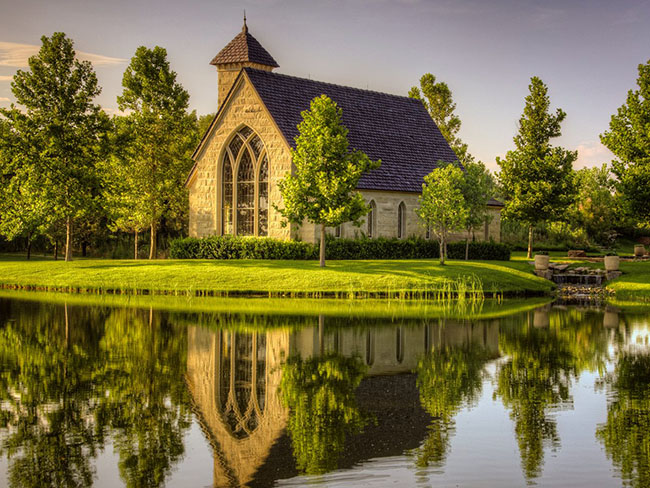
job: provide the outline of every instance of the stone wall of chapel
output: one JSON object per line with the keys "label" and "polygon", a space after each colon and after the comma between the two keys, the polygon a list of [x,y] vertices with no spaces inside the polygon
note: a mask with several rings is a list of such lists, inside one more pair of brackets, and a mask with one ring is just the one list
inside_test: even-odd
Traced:
{"label": "stone wall of chapel", "polygon": [[[367,202],[374,200],[377,208],[376,225],[377,230],[376,237],[397,238],[397,213],[400,202],[404,202],[406,209],[406,228],[405,237],[411,237],[415,236],[425,238],[426,230],[415,211],[418,206],[418,200],[419,194],[403,192],[361,190],[361,192]],[[489,211],[492,218],[489,224],[487,235],[484,228],[479,229],[475,232],[476,240],[481,241],[492,238],[495,242],[500,242],[500,209],[491,207]],[[318,226],[305,222],[301,227],[298,235],[303,241],[312,243],[318,242],[320,235]],[[341,232],[341,238],[357,238],[367,233],[367,225],[364,218],[361,227],[357,227],[348,222],[342,225]],[[450,234],[450,242],[465,240],[466,236],[465,232]],[[328,228],[327,233],[334,235],[334,228]],[[436,237],[431,235],[432,240]]]}
{"label": "stone wall of chapel", "polygon": [[221,159],[225,145],[236,130],[245,124],[259,135],[265,146],[268,155],[269,165],[269,236],[281,239],[289,239],[291,227],[281,227],[282,217],[271,205],[282,200],[277,184],[291,169],[291,157],[290,152],[283,138],[263,106],[252,86],[244,77],[225,108],[204,147],[197,158],[195,173],[189,183],[189,235],[193,237],[204,237],[221,233],[221,215],[217,204],[221,199]]}

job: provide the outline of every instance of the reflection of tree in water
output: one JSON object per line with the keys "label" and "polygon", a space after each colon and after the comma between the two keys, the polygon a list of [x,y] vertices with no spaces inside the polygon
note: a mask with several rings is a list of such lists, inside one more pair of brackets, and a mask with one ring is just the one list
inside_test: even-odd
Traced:
{"label": "reflection of tree in water", "polygon": [[16,320],[0,326],[0,401],[4,402],[0,412],[4,434],[0,450],[9,458],[9,479],[11,486],[30,487],[62,486],[67,487],[92,486],[94,474],[92,460],[103,447],[109,427],[115,429],[115,449],[119,452],[121,473],[128,486],[161,486],[171,467],[183,454],[182,436],[190,421],[182,369],[186,349],[183,329],[175,330],[167,324],[148,319],[150,314],[129,310],[115,310],[107,320],[108,310],[88,307],[28,306],[16,305],[12,312]]}
{"label": "reflection of tree in water", "polygon": [[309,474],[323,473],[336,468],[339,457],[344,447],[346,435],[360,432],[370,419],[357,408],[355,392],[363,377],[366,369],[359,358],[329,354],[321,357],[305,359],[298,357],[291,357],[283,366],[283,373],[280,388],[283,403],[290,408],[288,426],[298,469]]}
{"label": "reflection of tree in water", "polygon": [[163,485],[173,466],[184,454],[183,436],[190,424],[189,396],[183,380],[186,362],[186,342],[185,329],[174,327],[156,313],[119,309],[114,311],[105,324],[106,332],[100,344],[108,356],[104,372],[106,379],[106,393],[104,411],[107,415],[107,422],[115,431],[113,435],[115,447],[119,454],[119,468],[122,477],[128,487],[157,487]]}
{"label": "reflection of tree in water", "polygon": [[474,404],[481,394],[485,363],[491,358],[488,351],[480,345],[471,343],[456,347],[445,346],[428,354],[419,361],[417,369],[417,382],[423,407],[433,418],[428,428],[427,437],[422,446],[415,451],[417,465],[423,467],[427,466],[442,467],[446,460],[454,430],[454,417],[462,407]]}
{"label": "reflection of tree in water", "polygon": [[615,397],[608,405],[607,422],[597,429],[596,436],[603,444],[608,457],[619,470],[626,486],[643,487],[650,487],[650,355],[646,353],[635,354],[631,353],[622,353],[619,357],[613,374],[607,378],[607,382]]}
{"label": "reflection of tree in water", "polygon": [[544,448],[558,448],[560,443],[555,418],[548,416],[548,411],[572,407],[570,388],[572,380],[585,370],[602,370],[606,353],[606,339],[602,329],[602,317],[598,315],[591,317],[581,313],[568,312],[551,317],[550,328],[537,328],[522,324],[501,328],[500,341],[501,352],[509,358],[501,364],[497,372],[495,398],[500,397],[505,407],[511,410],[511,417],[515,423],[515,432],[519,447],[524,476],[529,480],[539,476],[544,460]]}
{"label": "reflection of tree in water", "polygon": [[103,312],[93,309],[81,309],[47,306],[35,310],[28,306],[14,309],[19,320],[0,325],[0,363],[3,373],[0,377],[0,400],[2,404],[2,428],[7,431],[3,438],[0,450],[9,460],[9,484],[18,487],[83,487],[92,485],[94,471],[90,461],[104,445],[103,429],[92,420],[98,409],[93,397],[104,392],[95,382],[96,366],[100,354],[96,340],[102,333]]}

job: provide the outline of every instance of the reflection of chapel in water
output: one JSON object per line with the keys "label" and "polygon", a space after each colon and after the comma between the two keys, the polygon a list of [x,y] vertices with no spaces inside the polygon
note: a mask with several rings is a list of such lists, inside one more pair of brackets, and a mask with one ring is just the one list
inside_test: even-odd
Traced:
{"label": "reflection of chapel in water", "polygon": [[[497,322],[437,321],[427,325],[418,322],[397,326],[391,322],[366,328],[356,327],[339,328],[321,318],[320,326],[315,317],[313,326],[291,332],[285,329],[249,333],[226,330],[215,331],[199,327],[189,327],[188,332],[188,357],[187,380],[205,434],[210,441],[214,451],[214,487],[246,485],[258,478],[270,458],[287,458],[282,462],[270,463],[276,466],[289,466],[286,475],[293,475],[288,441],[283,437],[289,412],[281,403],[278,391],[283,361],[290,356],[298,355],[305,358],[333,352],[346,356],[357,356],[369,367],[366,382],[384,375],[413,372],[422,354],[444,347],[457,347],[472,344],[481,346],[494,357],[498,357],[499,328]],[[420,410],[415,381],[411,381],[412,404]],[[417,417],[425,436],[428,417],[422,410]],[[390,436],[390,429],[378,429],[379,435]],[[405,396],[403,392],[391,400],[397,404]],[[284,473],[267,473],[275,478]],[[372,444],[382,444],[373,440]]]}

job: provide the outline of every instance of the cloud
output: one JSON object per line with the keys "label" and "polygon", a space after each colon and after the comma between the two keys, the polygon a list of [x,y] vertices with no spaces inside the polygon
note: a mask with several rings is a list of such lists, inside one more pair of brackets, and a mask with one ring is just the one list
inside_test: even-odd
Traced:
{"label": "cloud", "polygon": [[0,82],[7,81],[12,81],[13,77],[13,75],[0,75]]}
{"label": "cloud", "polygon": [[[21,44],[17,43],[0,41],[0,66],[5,66],[19,68],[23,68],[28,66],[28,59],[39,52],[40,46],[28,44]],[[98,54],[76,51],[77,59],[90,61],[95,66],[106,66],[117,65],[125,63],[126,59],[110,57]]]}
{"label": "cloud", "polygon": [[8,102],[11,100],[8,98],[4,97],[0,97],[0,102]]}
{"label": "cloud", "polygon": [[605,163],[609,163],[615,156],[604,146],[598,141],[587,141],[578,145],[576,149],[578,152],[578,157],[573,166],[577,168],[600,166]]}

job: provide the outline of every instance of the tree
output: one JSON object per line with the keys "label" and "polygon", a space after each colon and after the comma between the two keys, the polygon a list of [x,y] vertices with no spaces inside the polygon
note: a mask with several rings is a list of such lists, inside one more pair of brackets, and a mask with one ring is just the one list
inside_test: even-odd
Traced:
{"label": "tree", "polygon": [[189,94],[176,80],[176,73],[170,69],[166,49],[157,46],[152,49],[141,46],[137,50],[123,76],[123,92],[117,99],[120,110],[131,112],[123,119],[129,137],[127,150],[121,162],[131,175],[124,189],[130,193],[124,196],[124,210],[137,209],[136,223],[129,223],[133,231],[142,219],[148,223],[151,235],[149,259],[154,259],[157,254],[157,229],[163,215],[180,213],[186,205],[187,192],[184,188],[184,179],[192,164],[190,153],[197,141],[196,115],[187,113]]}
{"label": "tree", "polygon": [[198,117],[197,126],[198,124],[198,133],[199,139],[203,137],[209,128],[216,115],[215,113],[208,113],[210,114],[205,114]]}
{"label": "tree", "polygon": [[462,192],[468,212],[465,224],[465,228],[467,232],[465,258],[467,261],[469,258],[469,239],[476,229],[487,221],[488,217],[488,212],[487,203],[492,197],[494,190],[494,179],[490,173],[482,162],[467,161],[464,165],[465,172]]}
{"label": "tree", "polygon": [[464,183],[463,171],[455,165],[447,165],[438,167],[425,177],[422,192],[419,198],[419,207],[415,210],[426,226],[431,228],[439,241],[440,247],[440,264],[445,264],[446,244],[449,233],[464,227],[468,217],[468,211],[462,190]]}
{"label": "tree", "polygon": [[617,159],[612,162],[612,170],[619,180],[621,194],[628,202],[642,224],[646,226],[650,226],[650,163],[650,104],[650,60],[645,64],[639,64],[638,69],[639,75],[636,81],[640,89],[628,91],[626,103],[619,108],[616,115],[612,115],[608,131],[600,136],[602,142],[609,150],[613,152]]}
{"label": "tree", "polygon": [[[47,214],[54,219],[63,219],[66,224],[66,260],[70,261],[74,219],[83,217],[85,211],[96,205],[99,185],[95,165],[102,156],[104,135],[107,127],[107,116],[92,101],[101,91],[90,62],[76,60],[72,41],[59,31],[49,38],[45,36],[41,38],[42,46],[38,54],[29,58],[29,71],[19,70],[14,77],[12,91],[19,105],[23,105],[23,111],[12,105],[10,109],[0,109],[10,127],[13,139],[17,141],[12,147],[11,157],[20,158],[19,165],[29,167],[14,175],[15,178],[38,175],[38,194],[32,194],[29,198],[38,199],[47,207]],[[15,187],[24,187],[26,181],[20,181]]]}
{"label": "tree", "polygon": [[283,199],[284,209],[276,208],[288,221],[301,225],[305,219],[310,222],[320,226],[320,266],[325,267],[325,228],[337,226],[345,222],[352,221],[356,225],[360,225],[359,219],[369,213],[370,207],[365,203],[361,194],[355,190],[362,175],[368,171],[379,167],[381,161],[371,161],[366,154],[357,150],[349,150],[347,137],[348,129],[341,124],[342,111],[335,102],[324,94],[311,100],[310,109],[302,112],[303,121],[298,125],[299,134],[296,138],[296,147],[291,152],[295,169],[294,174],[289,174],[278,184]]}
{"label": "tree", "polygon": [[525,106],[523,114],[519,121],[518,134],[514,137],[515,149],[508,152],[505,159],[496,158],[501,170],[498,176],[504,192],[507,197],[503,213],[505,218],[513,218],[527,224],[529,231],[527,258],[532,258],[533,227],[540,222],[552,220],[560,220],[560,215],[573,201],[573,173],[572,164],[577,157],[577,152],[551,146],[550,139],[561,135],[560,125],[566,115],[561,109],[557,109],[554,115],[549,113],[550,102],[546,85],[537,77],[532,77],[529,87],[530,94],[525,98]]}
{"label": "tree", "polygon": [[467,144],[464,144],[457,135],[461,125],[460,119],[454,112],[457,105],[453,102],[452,93],[447,84],[443,82],[436,82],[436,77],[430,73],[426,73],[420,79],[420,88],[413,86],[409,92],[409,97],[417,99],[421,101],[440,130],[443,136],[454,151],[460,162],[464,165],[469,162],[472,162],[474,158],[469,154]]}
{"label": "tree", "polygon": [[600,167],[584,168],[575,173],[576,199],[570,210],[571,218],[575,226],[583,228],[589,237],[601,243],[605,243],[610,232],[617,223],[618,206],[619,200],[614,193],[615,187],[615,181],[612,177],[607,164]]}

